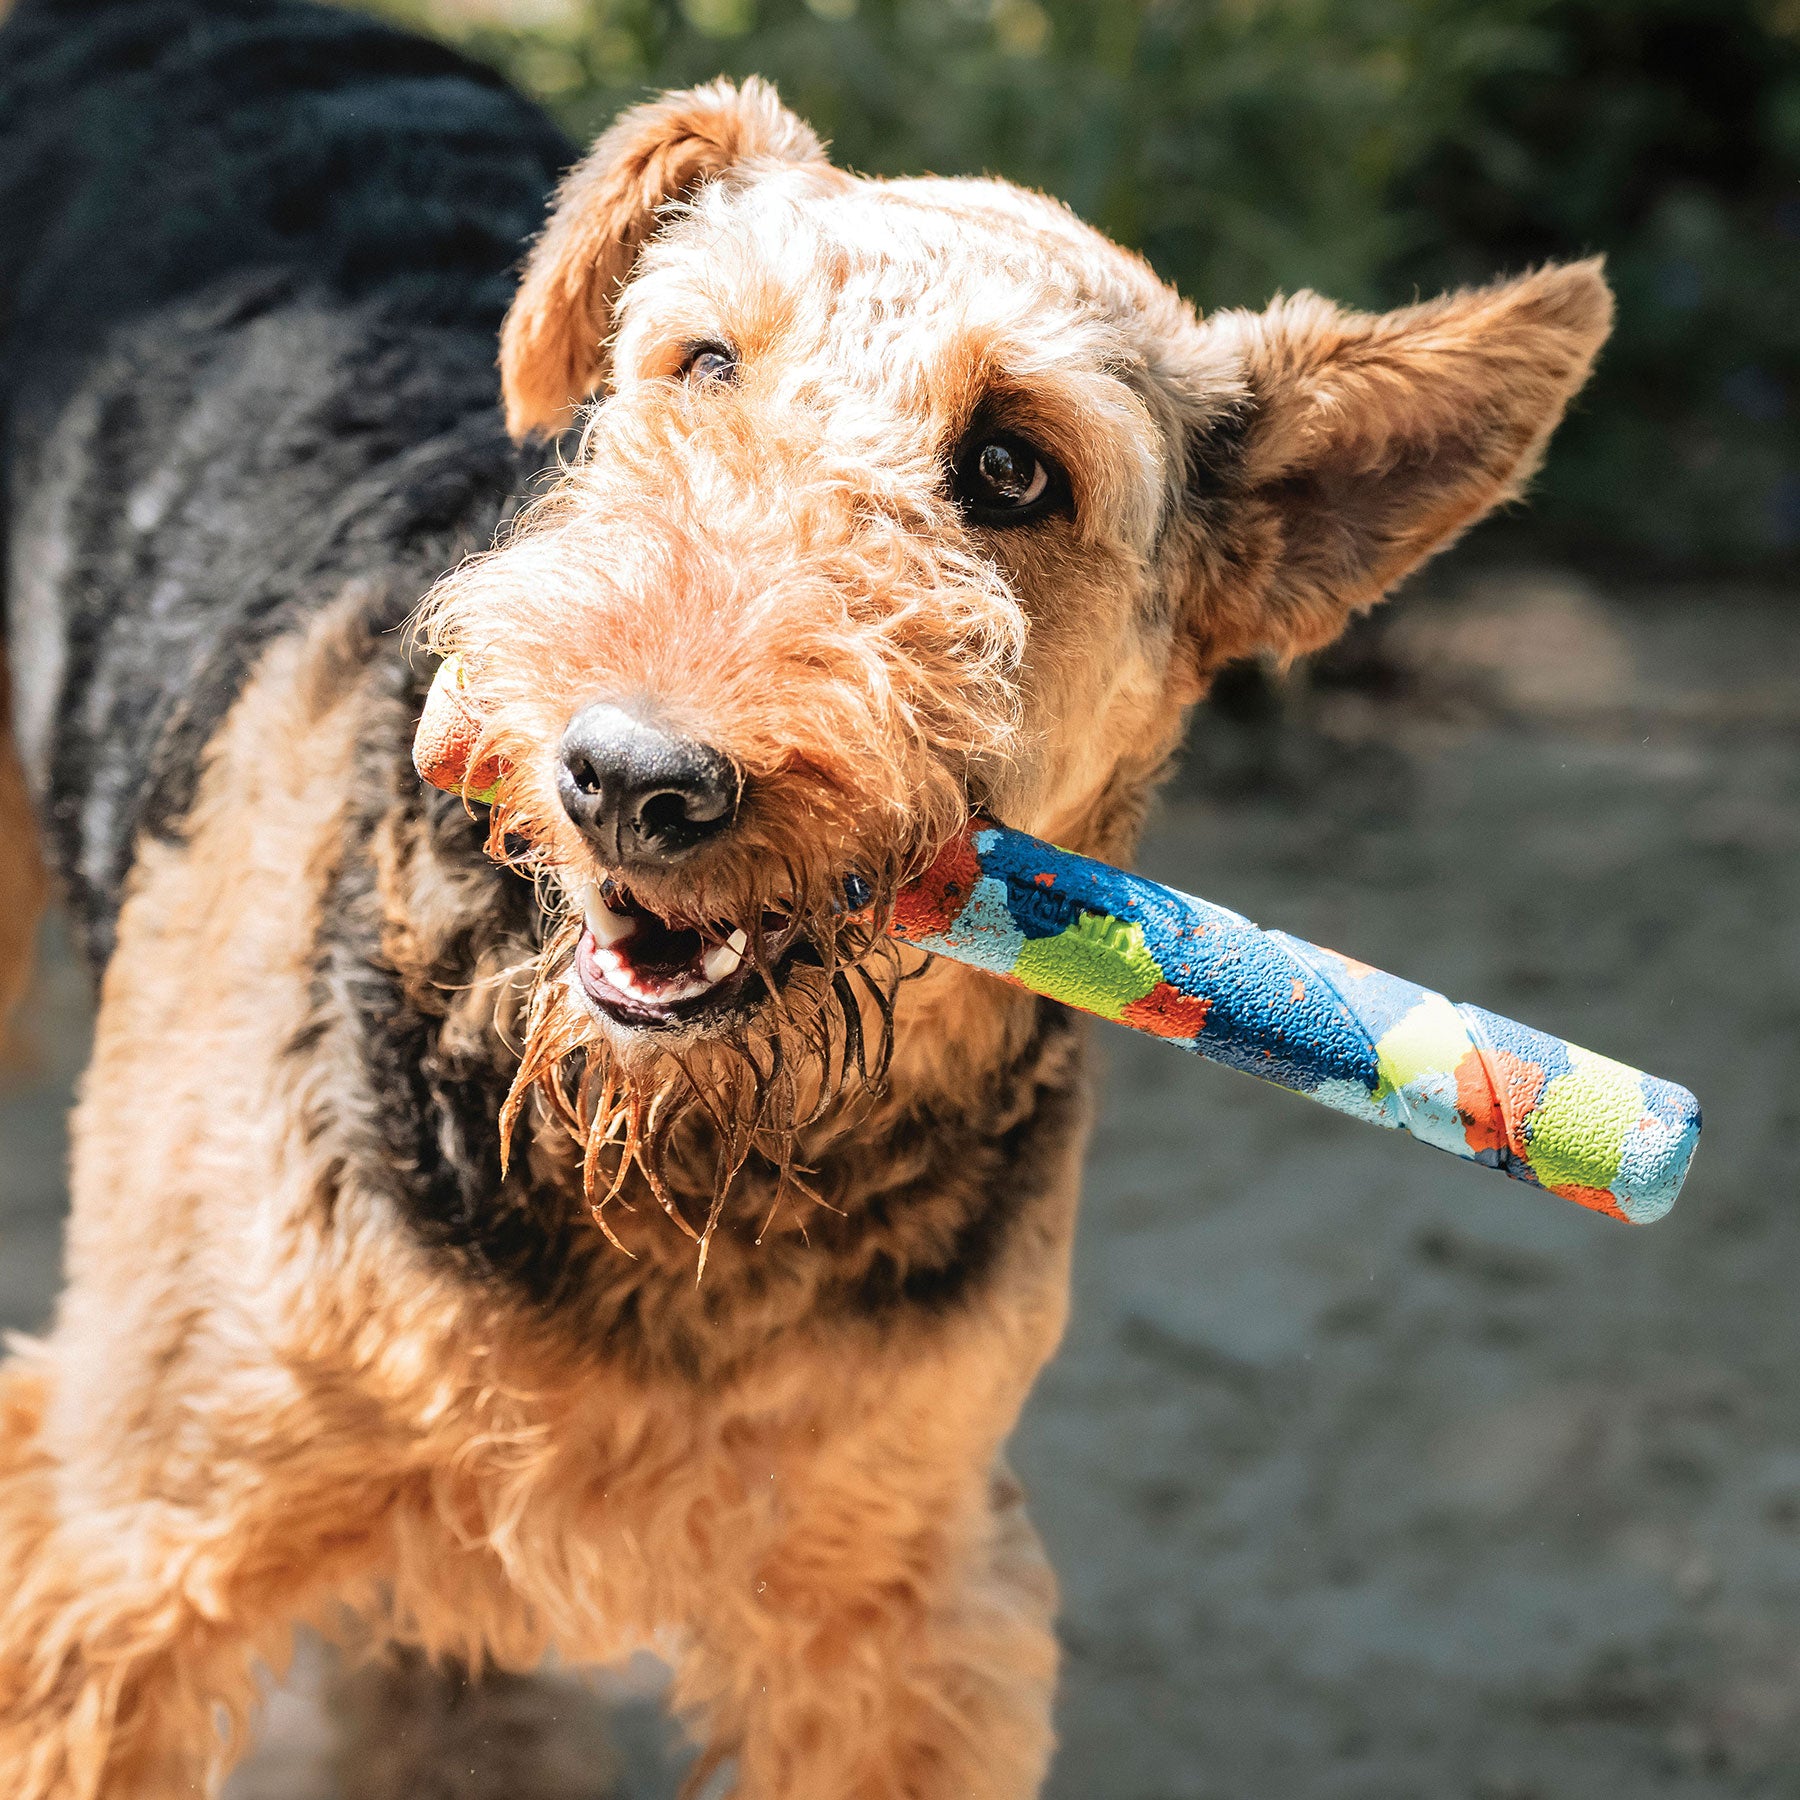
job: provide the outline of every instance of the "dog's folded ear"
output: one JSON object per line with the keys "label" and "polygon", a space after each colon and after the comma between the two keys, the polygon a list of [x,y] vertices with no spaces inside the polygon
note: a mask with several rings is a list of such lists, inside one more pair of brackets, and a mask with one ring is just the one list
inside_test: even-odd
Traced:
{"label": "dog's folded ear", "polygon": [[1205,322],[1209,353],[1242,383],[1232,403],[1211,409],[1189,444],[1189,491],[1194,531],[1195,648],[1202,674],[1231,658],[1265,651],[1288,657],[1319,647],[1416,565],[1493,507],[1518,493],[1609,331],[1613,304],[1598,260],[1546,268],[1523,278],[1380,315],[1346,312],[1307,292],[1276,302],[1262,313],[1220,313]]}
{"label": "dog's folded ear", "polygon": [[554,433],[569,423],[575,407],[594,393],[604,379],[613,304],[643,244],[657,229],[661,210],[729,171],[824,160],[824,150],[809,127],[783,107],[771,85],[754,77],[738,87],[726,81],[668,95],[625,112],[561,182],[547,226],[529,255],[519,290],[502,329],[500,359],[507,426],[514,437]]}

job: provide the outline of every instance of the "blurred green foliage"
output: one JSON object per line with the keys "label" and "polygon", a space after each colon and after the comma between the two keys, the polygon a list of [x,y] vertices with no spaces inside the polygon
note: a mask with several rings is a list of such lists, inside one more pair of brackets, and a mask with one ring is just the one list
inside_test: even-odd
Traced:
{"label": "blurred green foliage", "polygon": [[585,139],[646,91],[726,74],[765,73],[834,145],[838,160],[871,173],[991,171],[1058,194],[1209,309],[1307,285],[1358,305],[1387,305],[1552,258],[1604,251],[1622,303],[1619,329],[1598,378],[1562,435],[1529,514],[1505,528],[1582,559],[1772,570],[1800,550],[1800,0],[374,0],[503,66]]}

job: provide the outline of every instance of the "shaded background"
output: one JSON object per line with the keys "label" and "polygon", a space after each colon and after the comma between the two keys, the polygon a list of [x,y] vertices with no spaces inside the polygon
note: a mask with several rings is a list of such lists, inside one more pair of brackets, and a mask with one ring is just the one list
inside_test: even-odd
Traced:
{"label": "shaded background", "polygon": [[[1621,301],[1619,332],[1526,507],[1490,524],[1305,671],[1234,670],[1201,716],[1141,863],[1177,885],[1688,1083],[1707,1105],[1708,1128],[1688,1194],[1668,1222],[1635,1232],[1109,1027],[1107,1100],[1090,1162],[1070,1339],[1028,1407],[1016,1453],[1066,1590],[1058,1800],[1565,1800],[1578,1795],[1775,1800],[1800,1791],[1800,974],[1800,0],[483,0],[391,0],[387,7],[503,65],[584,137],[649,88],[756,69],[866,171],[994,171],[1059,193],[1211,309],[1306,285],[1371,306],[1558,256],[1605,251]],[[53,1289],[63,1191],[61,1114],[86,1041],[87,995],[51,932],[22,1063],[0,1074],[0,1322],[41,1324]],[[422,1800],[576,1800],[608,1789],[590,1738],[576,1733],[526,1793],[517,1716],[490,1725],[420,1716],[420,1741],[457,1740],[459,1775],[416,1788]],[[333,1775],[310,1673],[274,1702],[268,1750],[234,1783],[235,1800],[356,1800],[357,1761]],[[612,1693],[629,1800],[665,1800],[679,1758],[639,1676]],[[568,1692],[532,1728],[571,1730]]]}

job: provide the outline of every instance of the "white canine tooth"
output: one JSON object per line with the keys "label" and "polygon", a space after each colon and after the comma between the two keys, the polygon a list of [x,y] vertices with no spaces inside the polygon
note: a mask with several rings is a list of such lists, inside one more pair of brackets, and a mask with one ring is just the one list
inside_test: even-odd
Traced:
{"label": "white canine tooth", "polygon": [[597,944],[603,946],[615,945],[630,937],[637,930],[637,919],[631,915],[618,912],[609,906],[598,883],[590,882],[585,885],[583,900],[585,920]]}
{"label": "white canine tooth", "polygon": [[708,984],[717,984],[733,974],[741,965],[748,939],[742,930],[734,930],[725,942],[708,948],[701,957],[701,968]]}

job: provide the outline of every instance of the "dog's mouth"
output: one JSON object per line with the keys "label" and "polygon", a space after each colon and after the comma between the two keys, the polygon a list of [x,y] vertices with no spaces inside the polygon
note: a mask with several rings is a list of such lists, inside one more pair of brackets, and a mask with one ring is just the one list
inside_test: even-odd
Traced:
{"label": "dog's mouth", "polygon": [[802,947],[797,923],[787,912],[764,910],[759,921],[760,944],[753,950],[747,929],[724,921],[697,922],[652,911],[612,877],[584,883],[580,897],[585,922],[574,960],[575,980],[590,1006],[615,1025],[638,1030],[665,1030],[717,1023],[728,1015],[749,1010],[766,994],[763,970],[777,975]]}

